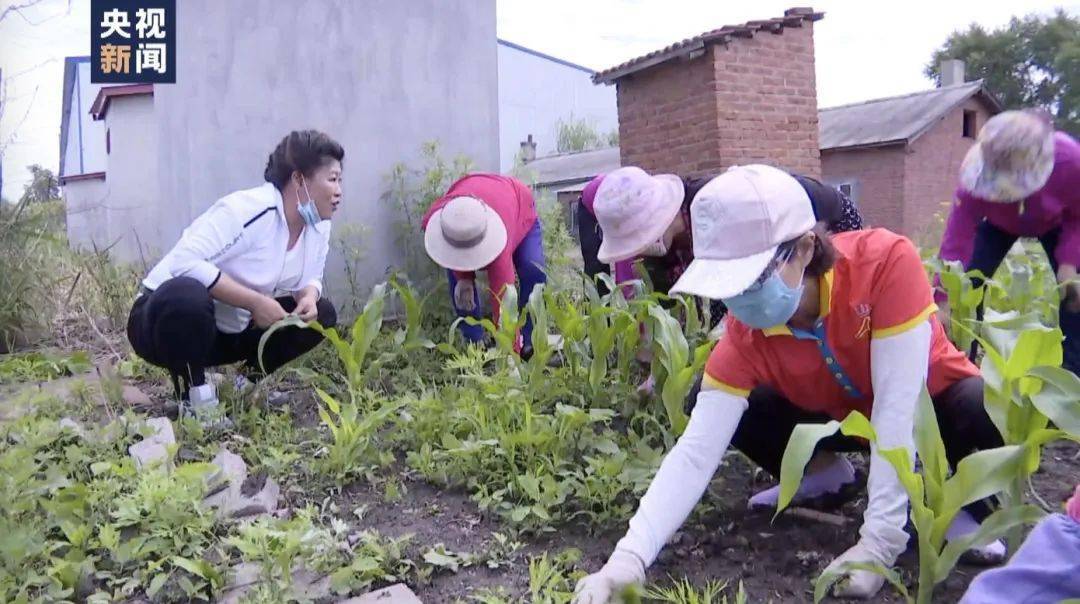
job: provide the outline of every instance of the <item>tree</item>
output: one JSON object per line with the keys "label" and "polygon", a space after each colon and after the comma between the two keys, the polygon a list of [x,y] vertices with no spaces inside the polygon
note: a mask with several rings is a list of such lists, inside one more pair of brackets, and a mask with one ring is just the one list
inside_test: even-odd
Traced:
{"label": "tree", "polygon": [[52,171],[37,164],[33,164],[26,168],[32,173],[32,180],[24,186],[24,192],[20,202],[43,202],[56,199],[60,196],[59,189],[59,184],[55,176]]}
{"label": "tree", "polygon": [[968,77],[985,79],[988,89],[1008,108],[1044,107],[1054,115],[1057,127],[1074,135],[1080,135],[1080,19],[1058,9],[1053,16],[1045,17],[1031,15],[1021,18],[1013,17],[1007,26],[989,31],[974,23],[966,31],[954,31],[941,47],[935,50],[925,70],[926,75],[940,83],[940,62],[946,58],[965,60]]}
{"label": "tree", "polygon": [[572,115],[568,118],[558,120],[557,127],[556,149],[558,153],[578,152],[614,146],[618,145],[618,130],[603,135],[586,119],[575,119]]}

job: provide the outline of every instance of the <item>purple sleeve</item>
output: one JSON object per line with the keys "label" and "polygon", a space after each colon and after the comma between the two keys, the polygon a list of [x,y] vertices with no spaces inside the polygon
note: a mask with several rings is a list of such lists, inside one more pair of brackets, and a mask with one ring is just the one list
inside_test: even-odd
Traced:
{"label": "purple sleeve", "polygon": [[633,280],[636,278],[633,268],[633,264],[636,259],[633,258],[621,261],[615,263],[615,279],[617,284]]}
{"label": "purple sleeve", "polygon": [[966,191],[958,190],[947,221],[939,253],[941,259],[949,261],[959,261],[966,267],[970,263],[973,250],[976,227],[985,216],[981,210],[979,201],[971,197]]}
{"label": "purple sleeve", "polygon": [[1055,256],[1059,264],[1067,264],[1080,267],[1080,146],[1072,139],[1068,137],[1066,145],[1058,144],[1066,149],[1063,153],[1066,157],[1058,159],[1058,166],[1054,169],[1066,171],[1060,189],[1063,198],[1062,229],[1061,235],[1055,251]]}

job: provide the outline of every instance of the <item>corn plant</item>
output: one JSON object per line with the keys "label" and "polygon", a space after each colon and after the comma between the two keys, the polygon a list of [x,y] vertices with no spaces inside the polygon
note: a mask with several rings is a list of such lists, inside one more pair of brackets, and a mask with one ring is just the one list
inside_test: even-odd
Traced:
{"label": "corn plant", "polygon": [[365,363],[374,341],[379,335],[383,320],[386,292],[386,284],[382,283],[375,286],[369,299],[359,317],[355,321],[350,331],[351,341],[344,340],[338,333],[336,328],[325,328],[316,321],[305,322],[295,316],[286,317],[269,328],[260,339],[257,351],[260,366],[265,373],[263,354],[266,343],[275,332],[286,327],[310,328],[320,333],[332,344],[345,368],[350,392],[357,393],[363,386],[372,366]]}
{"label": "corn plant", "polygon": [[366,464],[388,462],[387,456],[392,456],[378,447],[378,431],[390,421],[403,404],[398,401],[387,401],[378,407],[362,410],[355,397],[353,401],[342,403],[321,389],[316,388],[316,393],[322,404],[318,408],[319,417],[330,432],[332,437],[324,462],[328,470],[340,480],[361,469]]}
{"label": "corn plant", "polygon": [[711,350],[712,343],[706,342],[692,351],[677,320],[661,307],[655,304],[648,307],[648,311],[654,335],[654,353],[653,372],[667,415],[671,432],[677,436],[685,430],[688,420],[683,408],[685,399],[693,385],[694,379],[704,366]]}
{"label": "corn plant", "polygon": [[[874,571],[882,575],[910,602],[930,604],[934,586],[945,579],[966,550],[991,543],[1013,528],[1036,522],[1044,514],[1037,506],[1017,505],[1000,509],[984,520],[979,530],[971,536],[945,543],[946,531],[963,506],[1005,491],[1017,476],[1037,470],[1038,458],[1032,459],[1031,452],[1061,435],[1057,431],[1044,429],[1034,432],[1026,442],[975,452],[960,461],[951,476],[932,401],[924,388],[919,400],[915,418],[914,440],[922,466],[917,472],[913,463],[913,454],[902,447],[877,451],[893,467],[910,500],[910,519],[917,533],[919,566],[917,596],[912,600],[896,572],[877,565],[851,564],[819,577],[815,587],[815,602],[820,602],[844,572],[854,569]],[[876,446],[877,435],[869,420],[859,412],[851,412],[843,422],[798,425],[793,432],[782,459],[777,516],[787,507],[796,493],[806,465],[810,460],[819,441],[836,433],[862,438]]]}
{"label": "corn plant", "polygon": [[406,352],[421,348],[429,349],[435,346],[434,342],[422,336],[422,323],[423,307],[427,299],[427,295],[422,298],[418,297],[415,291],[407,282],[403,282],[396,276],[390,279],[389,284],[396,291],[405,309],[405,327],[396,332],[394,338],[394,344]]}
{"label": "corn plant", "polygon": [[580,375],[583,368],[591,362],[588,352],[586,318],[574,302],[564,294],[560,295],[547,291],[545,295],[548,311],[563,339],[563,343],[561,352],[565,362],[569,365],[572,377],[576,378]]}
{"label": "corn plant", "polygon": [[[682,580],[676,581],[669,587],[650,586],[645,592],[645,598],[667,604],[728,604],[729,600],[725,592],[728,586],[728,581],[707,581],[702,588],[695,588],[688,579],[684,578]],[[741,582],[732,604],[746,604],[747,596]]]}
{"label": "corn plant", "polygon": [[527,311],[532,320],[531,344],[533,349],[533,356],[528,360],[529,385],[540,385],[542,381],[549,362],[555,351],[549,340],[550,317],[548,312],[545,295],[545,286],[541,284],[535,287],[531,293],[527,305]]}
{"label": "corn plant", "polygon": [[[986,337],[974,336],[986,350],[981,367],[985,385],[984,405],[1006,444],[1016,445],[1027,442],[1036,434],[1044,432],[1051,420],[1059,428],[1055,433],[1062,437],[1080,441],[1080,378],[1069,371],[1061,368],[1063,335],[1060,329],[1044,327],[1033,315],[1017,317],[1008,316],[992,317],[984,326]],[[1005,494],[1007,504],[1013,506],[1021,505],[1026,483],[1030,478],[1030,472],[1017,474]],[[1017,529],[1009,535],[1009,547],[1014,551],[1023,535]],[[1041,454],[1041,448],[1033,448],[1029,453],[1032,458],[1029,467],[1036,467]]]}
{"label": "corn plant", "polygon": [[949,332],[958,348],[963,351],[969,351],[974,340],[970,331],[962,327],[973,324],[977,319],[977,309],[983,303],[986,290],[986,286],[975,287],[974,279],[982,279],[985,283],[985,277],[981,272],[976,270],[965,272],[961,263],[955,261],[945,262],[935,259],[928,263],[937,271],[941,284],[947,295],[950,321]]}
{"label": "corn plant", "polygon": [[519,311],[518,304],[518,293],[516,287],[508,284],[503,291],[500,302],[500,309],[498,326],[490,319],[476,319],[472,317],[464,317],[457,319],[451,327],[452,332],[461,320],[470,325],[479,325],[494,339],[497,349],[504,353],[509,363],[516,364],[517,352],[516,348],[519,341],[519,335],[528,315]]}

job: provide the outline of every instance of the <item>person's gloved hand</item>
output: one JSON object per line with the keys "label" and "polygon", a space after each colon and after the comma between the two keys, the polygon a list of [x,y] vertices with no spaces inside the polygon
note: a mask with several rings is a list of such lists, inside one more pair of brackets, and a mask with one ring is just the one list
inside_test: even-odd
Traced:
{"label": "person's gloved hand", "polygon": [[472,312],[475,308],[475,285],[474,281],[465,279],[459,279],[456,283],[454,291],[454,299],[456,307],[465,312]]}
{"label": "person's gloved hand", "polygon": [[641,560],[635,555],[625,551],[615,550],[605,565],[597,572],[584,577],[577,583],[573,604],[608,604],[612,597],[618,594],[621,589],[634,584],[643,584],[645,579],[645,567]]}
{"label": "person's gloved hand", "polygon": [[[851,598],[868,599],[874,596],[881,588],[885,580],[883,576],[870,571],[854,570],[849,571],[835,583],[832,589],[833,595],[843,598]],[[825,569],[825,573],[835,572],[844,564],[850,562],[854,563],[879,564],[887,569],[892,562],[884,560],[861,540],[838,557]]]}

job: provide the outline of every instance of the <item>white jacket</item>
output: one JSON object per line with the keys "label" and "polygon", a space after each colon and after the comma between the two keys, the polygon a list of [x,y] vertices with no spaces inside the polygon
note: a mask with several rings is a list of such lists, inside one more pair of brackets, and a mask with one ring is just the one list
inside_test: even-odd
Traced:
{"label": "white jacket", "polygon": [[[153,290],[169,279],[184,276],[194,278],[210,289],[224,272],[239,283],[264,295],[273,296],[284,267],[289,235],[281,194],[273,184],[267,182],[261,186],[232,193],[218,200],[184,230],[179,240],[169,253],[154,267],[143,281],[144,287]],[[322,279],[329,246],[330,221],[324,221],[314,228],[306,227],[307,231],[302,239],[304,263],[299,290],[312,285],[322,294]],[[215,317],[218,328],[225,333],[240,333],[250,322],[250,312],[215,300]]]}

